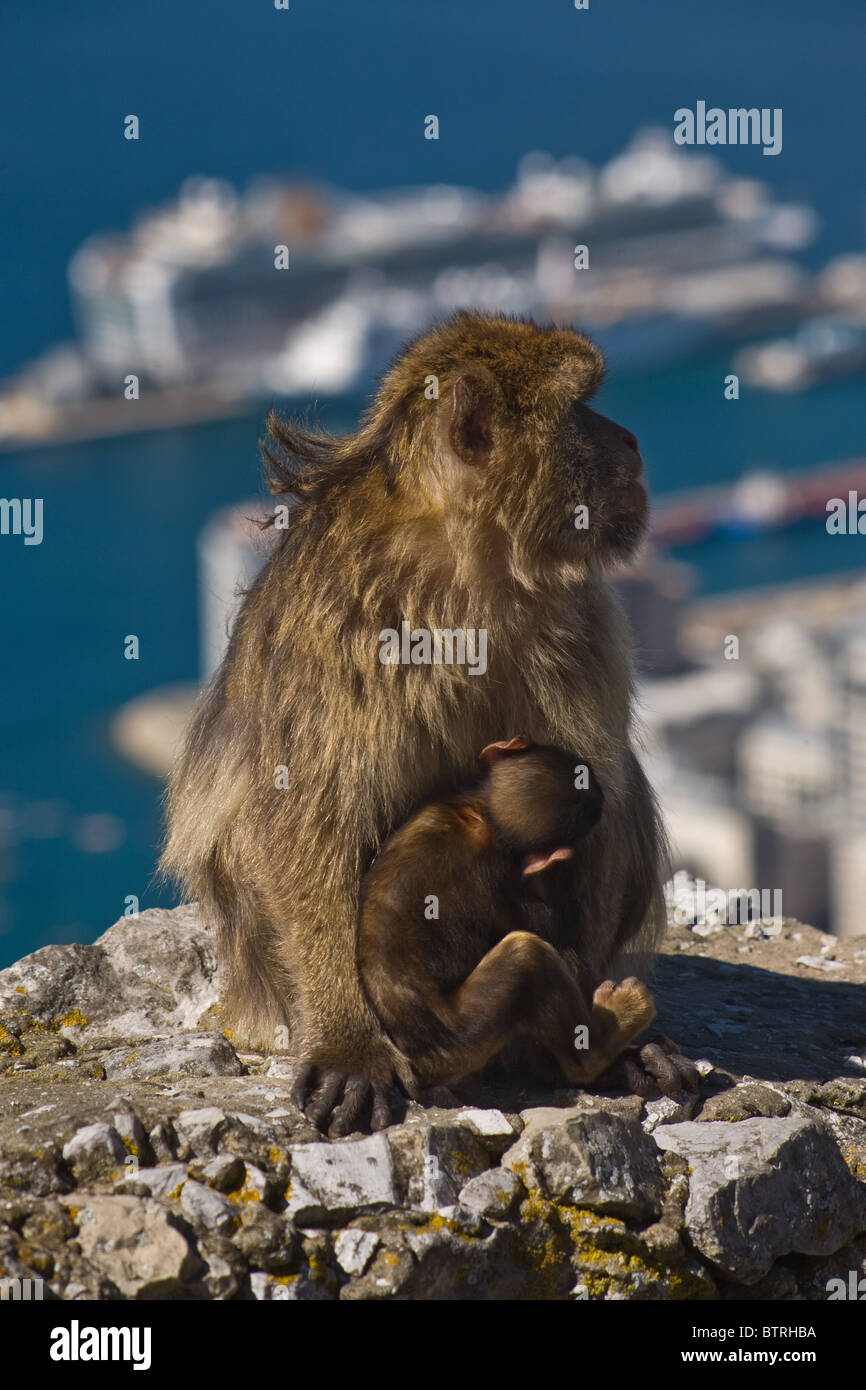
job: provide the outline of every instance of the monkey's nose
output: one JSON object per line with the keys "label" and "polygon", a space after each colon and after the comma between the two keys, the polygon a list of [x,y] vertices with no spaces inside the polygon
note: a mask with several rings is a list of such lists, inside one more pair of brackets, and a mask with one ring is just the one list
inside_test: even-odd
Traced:
{"label": "monkey's nose", "polygon": [[628,446],[640,457],[640,449],[639,442],[636,436],[627,429],[620,427],[620,435],[623,442]]}

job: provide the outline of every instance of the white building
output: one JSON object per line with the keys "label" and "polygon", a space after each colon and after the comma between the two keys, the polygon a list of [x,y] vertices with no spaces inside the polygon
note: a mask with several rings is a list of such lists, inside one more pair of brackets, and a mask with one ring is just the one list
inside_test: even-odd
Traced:
{"label": "white building", "polygon": [[861,828],[839,833],[832,842],[830,856],[830,883],[831,915],[835,934],[843,938],[866,933],[866,829]]}
{"label": "white building", "polygon": [[741,736],[738,748],[739,781],[744,805],[754,815],[768,819],[777,825],[807,828],[813,834],[819,833],[838,802],[839,786],[836,752],[830,734],[798,727],[779,715],[759,721],[749,727]]}
{"label": "white building", "polygon": [[842,743],[842,770],[849,814],[866,828],[866,626],[851,636],[843,652],[841,662],[841,706],[839,725]]}

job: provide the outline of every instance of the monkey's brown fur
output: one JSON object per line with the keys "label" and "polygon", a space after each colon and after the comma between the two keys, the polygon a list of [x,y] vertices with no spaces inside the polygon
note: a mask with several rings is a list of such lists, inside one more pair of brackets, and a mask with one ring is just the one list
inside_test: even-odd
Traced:
{"label": "monkey's brown fur", "polygon": [[[244,603],[225,659],[195,716],[169,789],[169,839],[162,862],[215,922],[228,1019],[238,1034],[272,1048],[277,1025],[290,1025],[296,1047],[336,1103],[345,1077],[356,1095],[366,1082],[407,1081],[404,1064],[363,994],[355,956],[359,882],[386,835],[435,792],[457,788],[473,771],[478,748],[517,727],[537,742],[585,750],[605,789],[605,821],[592,839],[583,917],[595,925],[585,963],[598,981],[617,971],[623,949],[651,953],[663,922],[660,876],[662,844],[654,801],[631,748],[630,638],[624,618],[602,575],[603,565],[630,553],[644,529],[645,505],[634,438],[584,405],[601,382],[603,361],[592,343],[573,332],[462,313],[411,344],[392,367],[357,434],[335,439],[271,418],[268,456],[272,491],[296,493],[301,503]],[[457,665],[381,665],[378,634],[405,619],[415,628],[488,630],[488,669],[483,676]],[[574,528],[576,505],[589,506],[589,528]],[[275,787],[275,768],[290,768],[290,790]],[[438,400],[424,396],[431,377],[438,378]]]}
{"label": "monkey's brown fur", "polygon": [[[421,1085],[452,1084],[484,1066],[506,1046],[521,1040],[556,1060],[563,1078],[577,1085],[594,1082],[656,1013],[650,994],[636,978],[584,994],[579,973],[580,943],[589,924],[580,921],[568,870],[601,815],[603,795],[592,777],[584,787],[574,775],[582,760],[559,749],[536,747],[519,737],[483,749],[484,776],[476,785],[441,801],[428,803],[388,838],[362,883],[358,956],[362,984],[374,1009]],[[574,969],[561,953],[576,944]],[[578,1025],[585,1025],[586,1036],[576,1037]]]}

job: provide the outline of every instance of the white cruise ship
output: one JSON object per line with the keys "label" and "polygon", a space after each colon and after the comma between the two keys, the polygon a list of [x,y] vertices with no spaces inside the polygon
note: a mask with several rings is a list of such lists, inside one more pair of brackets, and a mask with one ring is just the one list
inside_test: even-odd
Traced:
{"label": "white cruise ship", "polygon": [[786,327],[798,317],[810,293],[811,279],[792,257],[815,236],[815,216],[808,207],[777,202],[763,182],[731,177],[714,157],[673,146],[669,133],[645,131],[620,155],[598,170],[580,159],[530,155],[521,162],[514,186],[496,195],[445,185],[360,195],[268,179],[255,181],[242,193],[220,180],[189,178],[175,202],[144,214],[125,234],[93,236],[78,249],[68,268],[80,342],[35,363],[0,395],[0,440],[24,420],[35,433],[39,413],[54,405],[72,414],[118,392],[118,382],[134,372],[170,422],[187,410],[219,413],[219,404],[279,395],[341,394],[366,389],[402,341],[435,319],[465,306],[518,314],[578,327],[597,339],[617,372],[668,361],[719,340]]}

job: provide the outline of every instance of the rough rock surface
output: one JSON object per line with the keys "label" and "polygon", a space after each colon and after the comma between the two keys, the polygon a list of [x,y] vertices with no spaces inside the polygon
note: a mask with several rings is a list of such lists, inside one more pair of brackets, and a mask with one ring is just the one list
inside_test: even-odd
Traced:
{"label": "rough rock surface", "polygon": [[292,1058],[244,1052],[221,1029],[212,936],[193,906],[125,918],[92,945],[48,946],[0,973],[0,1280],[40,1278],[46,1297],[65,1299],[737,1299],[825,1299],[830,1281],[866,1276],[866,936],[840,943],[789,920],[777,936],[746,926],[701,933],[671,925],[654,984],[661,1028],[702,1064],[702,1096],[690,1106],[476,1077],[426,1108],[410,1103],[386,1133],[326,1142],[291,1105]]}
{"label": "rough rock surface", "polygon": [[638,1219],[659,1214],[665,1186],[654,1141],[646,1135],[640,1123],[640,1103],[635,1099],[631,1115],[616,1114],[588,1104],[585,1097],[582,1105],[568,1109],[537,1108],[522,1112],[526,1127],[519,1140],[503,1155],[502,1166],[516,1174],[528,1188],[555,1202]]}
{"label": "rough rock surface", "polygon": [[689,1197],[685,1212],[686,1230],[695,1248],[725,1272],[745,1283],[754,1283],[769,1271],[778,1256],[796,1252],[819,1255],[833,1254],[851,1234],[866,1228],[866,1186],[851,1175],[831,1134],[805,1116],[782,1118],[751,1118],[733,1122],[684,1123],[667,1126],[655,1136],[659,1147],[682,1156],[689,1165]]}

